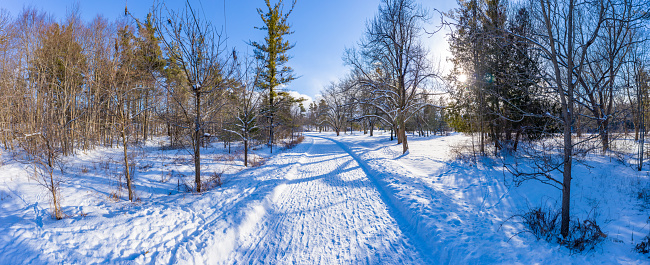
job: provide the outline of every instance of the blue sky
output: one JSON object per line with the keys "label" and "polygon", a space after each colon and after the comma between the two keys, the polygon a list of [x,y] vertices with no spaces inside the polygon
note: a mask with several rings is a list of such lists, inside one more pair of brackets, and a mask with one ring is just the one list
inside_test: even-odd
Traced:
{"label": "blue sky", "polygon": [[[374,16],[379,5],[380,0],[299,0],[289,20],[295,33],[287,38],[297,46],[289,52],[293,57],[288,63],[300,77],[289,84],[287,88],[314,98],[324,86],[346,74],[348,69],[343,65],[342,56],[345,48],[354,46],[363,34],[366,21]],[[263,41],[264,32],[253,28],[262,24],[255,8],[264,7],[264,0],[190,0],[191,5],[202,10],[204,16],[211,20],[217,28],[223,28],[227,38],[228,47],[235,47],[241,52],[252,54],[253,49],[246,44],[250,40]],[[112,20],[123,16],[125,4],[135,17],[144,18],[151,8],[153,1],[118,0],[84,1],[62,0],[0,0],[0,7],[8,10],[14,17],[24,6],[32,6],[53,14],[57,20],[63,20],[67,12],[74,4],[78,3],[81,15],[87,22],[99,14]],[[423,40],[430,45],[432,56],[441,59],[443,63],[448,55],[444,33],[440,33],[435,36]],[[421,4],[426,7],[446,11],[456,6],[455,1],[421,0]],[[185,1],[169,1],[165,3],[172,8],[182,8]],[[433,19],[430,23],[437,23],[439,19]],[[289,0],[283,0],[289,4]]]}

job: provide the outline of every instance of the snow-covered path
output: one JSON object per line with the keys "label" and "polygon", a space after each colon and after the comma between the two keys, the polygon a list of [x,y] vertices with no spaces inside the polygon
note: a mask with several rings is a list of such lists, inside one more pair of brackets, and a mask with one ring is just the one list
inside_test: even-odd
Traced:
{"label": "snow-covered path", "polygon": [[[593,253],[575,255],[566,249],[521,232],[525,228],[512,217],[528,207],[560,198],[557,190],[535,182],[518,187],[508,186],[502,167],[488,159],[473,164],[452,158],[452,146],[468,139],[459,133],[449,136],[413,137],[407,154],[383,132],[373,137],[358,134],[336,136],[332,133],[306,133],[304,142],[292,149],[284,149],[267,157],[262,166],[245,168],[223,163],[218,149],[212,147],[204,159],[204,172],[218,172],[225,167],[222,186],[200,194],[179,191],[183,174],[191,176],[191,167],[185,164],[176,150],[161,150],[153,145],[140,157],[135,192],[143,199],[136,203],[111,199],[109,192],[117,188],[110,175],[121,169],[119,163],[109,166],[104,162],[113,153],[120,155],[121,150],[107,148],[71,158],[65,174],[66,180],[62,189],[64,211],[71,216],[57,221],[49,217],[47,192],[30,178],[28,166],[10,160],[0,167],[0,254],[0,264],[364,264],[647,264],[647,257],[629,251],[648,230],[646,210],[639,210],[638,201],[627,187],[643,184],[650,187],[646,174],[604,159],[594,161],[607,166],[595,176],[586,169],[578,169],[573,206],[576,212],[593,209],[596,202],[604,230],[611,237]],[[609,196],[601,199],[592,189]]]}
{"label": "snow-covered path", "polygon": [[265,218],[247,235],[242,235],[242,242],[235,250],[233,260],[245,263],[284,264],[357,264],[361,263],[380,264],[403,264],[424,263],[421,255],[410,236],[409,231],[401,231],[399,217],[394,218],[391,214],[397,213],[382,200],[382,196],[356,161],[345,151],[332,141],[321,138],[313,138],[313,144],[286,176],[287,182],[278,186],[272,196]]}

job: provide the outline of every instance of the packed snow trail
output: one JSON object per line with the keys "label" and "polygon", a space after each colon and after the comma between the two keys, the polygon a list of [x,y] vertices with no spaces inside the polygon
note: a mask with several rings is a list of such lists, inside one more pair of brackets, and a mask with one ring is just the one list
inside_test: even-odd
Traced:
{"label": "packed snow trail", "polygon": [[376,264],[423,264],[425,259],[417,246],[418,239],[401,229],[400,222],[391,216],[391,208],[384,203],[381,195],[360,166],[349,154],[332,141],[320,138],[312,138],[314,143],[286,176],[287,182],[277,187],[266,207],[255,210],[256,214],[267,214],[258,224],[245,235],[240,235],[240,243],[230,258],[231,262],[274,264],[357,264],[361,263]]}
{"label": "packed snow trail", "polygon": [[[576,169],[574,212],[589,216],[596,203],[603,229],[610,237],[594,253],[576,254],[553,243],[548,243],[522,231],[524,227],[511,217],[536,205],[560,198],[560,192],[535,181],[518,187],[509,186],[501,166],[485,158],[480,164],[452,158],[452,147],[469,139],[459,133],[449,136],[412,137],[411,147],[405,156],[385,132],[372,137],[357,135],[336,136],[332,133],[305,133],[305,141],[292,149],[283,149],[271,155],[259,149],[254,152],[268,158],[262,166],[247,168],[226,162],[225,149],[210,147],[204,159],[204,172],[223,172],[224,185],[199,195],[178,190],[183,175],[191,176],[193,168],[177,150],[160,149],[155,143],[147,146],[151,150],[142,153],[136,177],[136,191],[143,199],[136,203],[111,199],[108,194],[116,188],[112,175],[121,173],[120,163],[105,163],[122,155],[120,148],[104,148],[70,159],[63,184],[64,210],[70,216],[58,221],[49,217],[47,192],[32,179],[27,165],[0,157],[0,204],[0,264],[357,264],[647,264],[647,256],[629,251],[647,231],[647,208],[639,204],[635,187],[650,187],[648,174],[611,161],[609,157],[592,157],[590,163],[597,171],[584,167]],[[176,170],[174,179],[165,178],[171,170]]]}

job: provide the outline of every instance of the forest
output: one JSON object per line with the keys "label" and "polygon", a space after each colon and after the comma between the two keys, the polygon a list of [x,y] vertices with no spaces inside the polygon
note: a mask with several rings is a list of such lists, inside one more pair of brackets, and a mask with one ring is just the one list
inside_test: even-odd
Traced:
{"label": "forest", "polygon": [[[400,157],[412,155],[411,149],[425,138],[463,134],[470,142],[456,148],[456,156],[478,168],[478,164],[494,161],[517,186],[532,182],[550,186],[561,193],[561,204],[554,210],[539,207],[518,215],[535,237],[553,241],[574,250],[585,250],[608,237],[593,220],[575,221],[572,210],[572,181],[576,178],[575,169],[591,163],[593,155],[617,161],[639,172],[647,171],[646,125],[650,120],[650,2],[646,0],[458,0],[456,8],[449,10],[427,9],[417,0],[382,0],[374,17],[367,19],[363,35],[341,55],[348,72],[324,87],[312,103],[291,93],[291,82],[301,76],[291,67],[292,33],[291,16],[301,1],[260,1],[258,27],[249,29],[264,32],[264,39],[247,41],[252,54],[227,46],[223,33],[189,0],[181,10],[168,8],[164,2],[155,1],[147,17],[136,17],[126,7],[121,18],[111,20],[100,16],[85,22],[77,10],[61,19],[32,6],[14,15],[0,8],[0,150],[4,163],[20,163],[42,190],[46,190],[52,217],[57,220],[69,218],[60,202],[69,195],[62,191],[68,180],[69,158],[105,148],[119,150],[119,180],[114,184],[126,193],[111,193],[116,200],[143,203],[137,193],[139,171],[144,167],[142,157],[163,150],[177,150],[188,156],[186,194],[200,195],[221,190],[223,174],[214,173],[212,166],[215,146],[236,154],[235,159],[246,168],[265,167],[258,154],[281,155],[309,139],[313,144],[324,133],[331,132],[333,141],[355,135],[386,137],[383,143],[399,146]],[[442,59],[429,48],[430,37],[443,34],[446,38],[451,56]],[[641,254],[650,252],[650,235],[636,247]],[[650,189],[637,196],[650,199]]]}

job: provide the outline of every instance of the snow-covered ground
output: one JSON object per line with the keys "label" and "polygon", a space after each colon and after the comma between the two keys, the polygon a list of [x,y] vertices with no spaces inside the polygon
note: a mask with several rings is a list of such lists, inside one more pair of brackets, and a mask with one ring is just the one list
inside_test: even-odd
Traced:
{"label": "snow-covered ground", "polygon": [[222,173],[223,186],[198,195],[183,191],[183,182],[192,185],[192,165],[187,152],[176,150],[161,150],[154,141],[132,152],[137,163],[135,181],[138,202],[131,203],[124,200],[126,190],[117,188],[121,149],[102,148],[66,159],[62,191],[64,212],[70,217],[57,221],[50,218],[47,192],[32,179],[28,164],[19,163],[4,152],[0,158],[0,264],[89,263],[134,264],[148,263],[199,264],[489,264],[632,264],[650,263],[648,257],[631,250],[650,230],[647,220],[650,213],[637,197],[637,191],[650,185],[648,170],[640,172],[604,156],[590,155],[585,165],[576,165],[574,172],[572,212],[578,217],[595,216],[608,238],[592,252],[575,254],[558,245],[536,240],[532,234],[520,233],[524,228],[513,215],[543,204],[559,206],[560,191],[535,181],[515,187],[499,163],[488,159],[475,163],[454,159],[450,150],[468,139],[465,135],[409,137],[410,152],[401,155],[401,145],[389,141],[387,132],[373,137],[356,134],[336,136],[331,133],[306,133],[305,141],[293,149],[283,150],[272,155],[265,149],[252,151],[266,160],[261,167],[244,168],[238,155],[230,155],[220,145],[204,150],[203,173]]}

